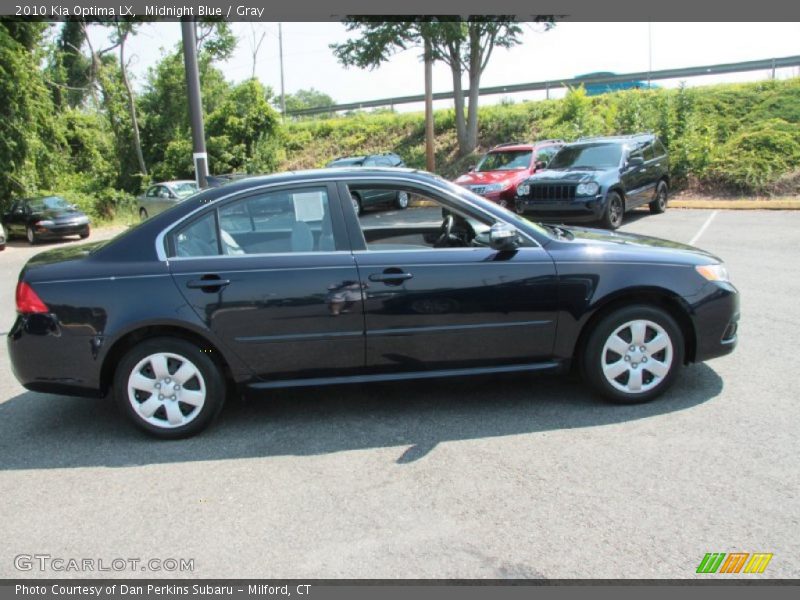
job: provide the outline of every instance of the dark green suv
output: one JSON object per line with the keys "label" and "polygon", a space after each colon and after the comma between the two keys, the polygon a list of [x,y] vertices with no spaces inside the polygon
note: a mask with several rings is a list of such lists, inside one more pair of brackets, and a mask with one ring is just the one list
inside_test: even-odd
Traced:
{"label": "dark green suv", "polygon": [[515,206],[518,213],[528,215],[536,220],[562,222],[600,222],[605,228],[616,229],[621,225],[625,211],[647,204],[652,213],[662,213],[666,210],[669,185],[668,153],[661,141],[652,133],[624,136],[585,138],[562,147],[544,170],[537,172],[517,187]]}

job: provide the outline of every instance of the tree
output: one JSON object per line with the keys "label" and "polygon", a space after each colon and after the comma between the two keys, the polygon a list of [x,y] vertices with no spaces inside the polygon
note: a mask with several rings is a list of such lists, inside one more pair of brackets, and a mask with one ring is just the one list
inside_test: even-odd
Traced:
{"label": "tree", "polygon": [[[521,43],[522,28],[514,19],[506,16],[494,17],[470,16],[464,21],[449,18],[391,22],[378,21],[373,18],[356,18],[346,22],[347,30],[360,34],[343,43],[330,45],[336,57],[346,66],[374,69],[397,52],[414,47],[424,46],[426,40],[430,41],[432,60],[443,62],[449,66],[452,74],[456,125],[459,153],[465,155],[471,152],[477,145],[479,90],[481,77],[496,47],[508,48]],[[462,78],[466,72],[468,79],[467,96],[469,100],[465,114],[465,108]],[[554,24],[552,17],[543,17],[538,19],[547,30]]]}
{"label": "tree", "polygon": [[44,23],[0,21],[0,163],[3,167],[0,171],[0,202],[5,203],[12,196],[35,192],[41,186],[46,186],[54,182],[63,162],[64,139],[55,114],[52,97],[45,83],[40,66],[43,58],[42,38],[46,28]]}
{"label": "tree", "polygon": [[[306,89],[301,89],[292,94],[287,94],[285,98],[286,111],[290,111],[301,110],[311,108],[322,108],[335,105],[334,99],[326,93],[317,90],[313,88]],[[325,116],[329,116],[333,113],[324,113]]]}

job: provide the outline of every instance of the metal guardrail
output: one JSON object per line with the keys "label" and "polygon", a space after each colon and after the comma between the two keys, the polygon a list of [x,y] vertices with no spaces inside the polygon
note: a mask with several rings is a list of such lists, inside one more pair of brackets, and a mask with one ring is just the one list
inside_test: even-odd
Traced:
{"label": "metal guardrail", "polygon": [[[752,71],[800,66],[800,55],[786,57],[702,66],[598,76],[505,85],[480,88],[479,96],[556,89],[581,85],[618,83],[643,80],[648,81]],[[290,116],[301,116],[419,102],[423,102],[425,98],[424,94],[372,100],[305,109],[289,110],[286,114]],[[434,100],[453,99],[453,92],[439,92],[432,95]],[[466,89],[462,95],[467,96]]]}

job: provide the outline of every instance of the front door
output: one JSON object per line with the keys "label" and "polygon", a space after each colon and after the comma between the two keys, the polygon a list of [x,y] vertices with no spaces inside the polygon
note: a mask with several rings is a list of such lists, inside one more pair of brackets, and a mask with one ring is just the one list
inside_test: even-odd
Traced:
{"label": "front door", "polygon": [[[485,245],[492,218],[480,213],[466,213],[444,192],[419,188],[403,188],[412,199],[407,210],[361,214],[353,245],[364,248],[355,252],[363,289],[367,344],[367,365],[371,372],[390,372],[497,366],[535,362],[551,356],[556,328],[556,274],[553,262],[545,250],[530,240],[514,252],[498,252]],[[347,187],[352,190],[368,184],[352,180]]]}
{"label": "front door", "polygon": [[364,329],[358,273],[343,233],[342,218],[334,186],[319,185],[307,187],[290,187],[248,194],[205,212],[172,235],[171,269],[176,285],[204,323],[260,377],[267,380],[311,378],[351,374],[364,366]]}

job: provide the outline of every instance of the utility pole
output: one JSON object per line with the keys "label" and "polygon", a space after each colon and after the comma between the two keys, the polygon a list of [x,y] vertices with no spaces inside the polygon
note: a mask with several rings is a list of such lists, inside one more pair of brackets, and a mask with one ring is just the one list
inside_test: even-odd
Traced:
{"label": "utility pole", "polygon": [[285,99],[284,78],[283,50],[282,41],[282,23],[278,23],[279,50],[280,70],[281,92],[281,106],[282,118],[285,119],[286,111]]}
{"label": "utility pole", "polygon": [[193,160],[197,185],[202,189],[207,187],[208,165],[208,158],[206,150],[198,65],[195,24],[193,21],[184,18],[181,23],[186,78],[193,145]]}
{"label": "utility pole", "polygon": [[426,169],[430,172],[435,172],[434,131],[433,109],[432,86],[432,50],[430,38],[426,35],[424,42],[424,61],[425,83],[425,129],[426,151]]}

